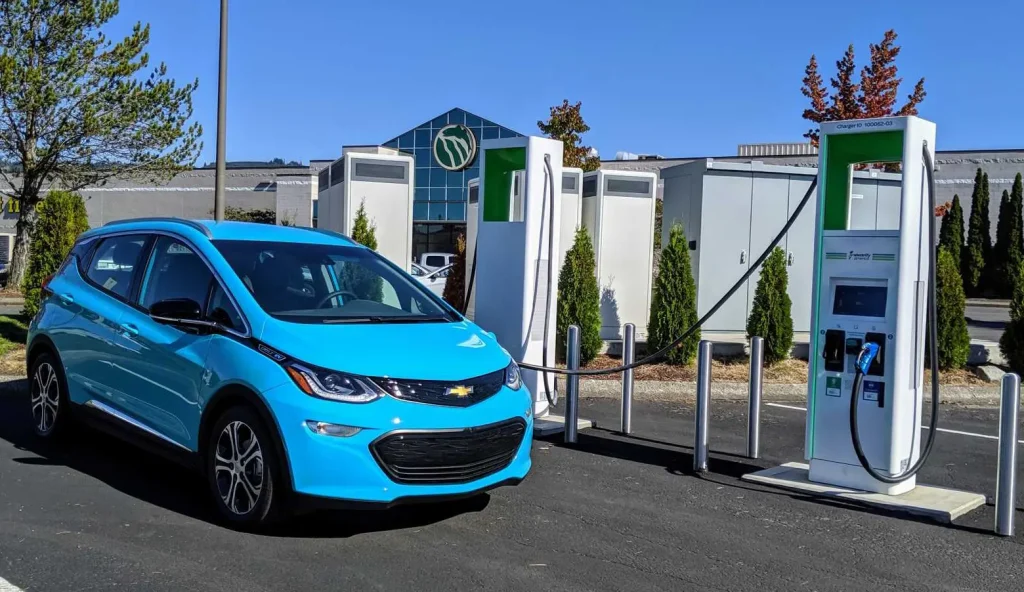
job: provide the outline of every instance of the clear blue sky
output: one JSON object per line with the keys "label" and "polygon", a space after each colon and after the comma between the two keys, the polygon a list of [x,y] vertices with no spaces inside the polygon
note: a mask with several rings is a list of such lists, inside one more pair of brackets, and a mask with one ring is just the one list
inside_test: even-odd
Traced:
{"label": "clear blue sky", "polygon": [[[636,2],[521,0],[517,2],[406,0],[231,0],[229,44],[228,159],[237,160],[280,158],[302,160],[335,158],[344,144],[378,144],[452,107],[459,106],[526,134],[537,133],[536,122],[564,98],[583,101],[583,115],[592,128],[584,140],[610,159],[619,150],[675,156],[731,155],[740,143],[799,141],[808,124],[799,117],[807,102],[799,91],[808,56],[816,52],[826,81],[848,43],[856,46],[858,67],[867,61],[869,43],[879,41],[887,27],[896,29],[903,50],[898,59],[906,95],[916,79],[924,75],[928,94],[920,115],[938,122],[938,149],[1024,148],[1024,45],[1020,38],[1024,6],[1019,0],[992,0],[967,4],[945,0],[913,0],[847,3],[746,0],[709,2],[690,0]],[[150,55],[180,81],[199,78],[194,115],[204,127],[204,149],[198,163],[215,160],[218,6],[217,0],[121,0],[122,10],[109,33],[121,32],[138,20],[152,24]]]}

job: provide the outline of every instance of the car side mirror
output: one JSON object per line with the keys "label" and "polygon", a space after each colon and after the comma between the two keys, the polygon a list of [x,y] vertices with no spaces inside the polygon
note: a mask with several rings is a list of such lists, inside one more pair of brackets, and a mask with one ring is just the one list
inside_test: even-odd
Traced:
{"label": "car side mirror", "polygon": [[150,317],[154,320],[163,324],[186,327],[203,328],[213,328],[217,324],[202,318],[202,309],[200,304],[194,300],[187,298],[172,298],[156,302],[150,308]]}

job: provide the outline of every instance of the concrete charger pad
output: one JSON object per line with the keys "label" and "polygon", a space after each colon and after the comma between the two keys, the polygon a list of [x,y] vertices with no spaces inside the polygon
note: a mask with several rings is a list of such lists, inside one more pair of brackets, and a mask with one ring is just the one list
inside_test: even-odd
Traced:
{"label": "concrete charger pad", "polygon": [[918,484],[912,491],[895,496],[854,490],[812,482],[808,478],[809,464],[790,462],[777,467],[743,475],[744,480],[796,491],[815,496],[836,498],[891,511],[901,512],[924,517],[947,524],[985,504],[987,498],[980,494]]}

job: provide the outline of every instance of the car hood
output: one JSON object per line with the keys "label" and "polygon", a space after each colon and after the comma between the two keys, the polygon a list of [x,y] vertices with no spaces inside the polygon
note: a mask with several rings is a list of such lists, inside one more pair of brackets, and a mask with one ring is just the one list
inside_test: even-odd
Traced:
{"label": "car hood", "polygon": [[369,376],[434,380],[460,380],[475,377],[504,368],[511,360],[509,355],[492,336],[470,322],[453,322],[410,324],[300,324],[269,318],[259,339],[268,346],[300,361],[325,368]]}

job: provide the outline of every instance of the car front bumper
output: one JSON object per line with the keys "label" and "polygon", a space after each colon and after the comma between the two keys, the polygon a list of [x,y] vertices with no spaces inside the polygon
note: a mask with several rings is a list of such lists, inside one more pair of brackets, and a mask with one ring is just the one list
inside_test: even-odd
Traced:
{"label": "car front bumper", "polygon": [[[421,404],[386,397],[368,404],[352,404],[329,401],[306,395],[292,384],[285,384],[263,394],[278,424],[290,472],[292,491],[305,501],[315,506],[366,505],[386,506],[415,501],[443,500],[471,495],[500,486],[516,484],[526,477],[530,469],[533,420],[530,393],[525,387],[515,392],[506,388],[488,399],[466,408]],[[385,471],[373,445],[395,434],[459,434],[507,422],[523,423],[522,437],[506,465],[481,477],[453,483],[398,482]],[[358,433],[345,437],[317,433],[307,426],[307,420],[360,428]]]}

